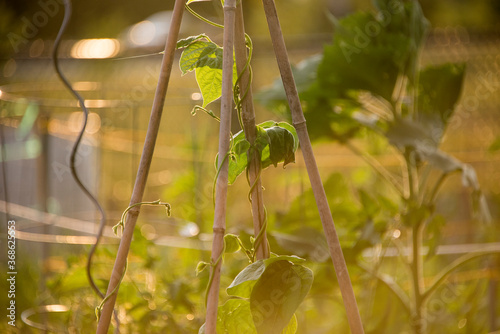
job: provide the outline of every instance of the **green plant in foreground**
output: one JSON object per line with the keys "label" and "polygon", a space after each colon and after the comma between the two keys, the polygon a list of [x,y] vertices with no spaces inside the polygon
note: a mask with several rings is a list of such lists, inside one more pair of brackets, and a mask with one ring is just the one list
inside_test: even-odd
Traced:
{"label": "green plant in foreground", "polygon": [[[272,253],[270,258],[258,259],[257,252],[259,248],[268,248],[265,232],[267,227],[267,216],[265,209],[260,229],[251,240],[251,248],[246,248],[238,236],[229,234],[224,237],[223,252],[214,263],[199,262],[197,273],[208,267],[214,267],[220,264],[224,254],[242,250],[251,264],[242,270],[226,290],[229,298],[224,304],[218,307],[216,330],[220,333],[296,333],[297,325],[295,311],[307,294],[312,284],[313,272],[299,263],[306,261],[295,256],[279,256]],[[252,143],[248,139],[243,118],[243,101],[249,94],[241,84],[242,73],[237,73],[235,61],[233,72],[233,96],[241,131],[231,136],[229,150],[224,157],[216,156],[216,166],[222,165],[221,161],[228,160],[228,183],[232,184],[245,170],[250,189],[248,199],[252,203],[252,192],[259,183],[260,171],[272,165],[276,166],[282,162],[283,166],[295,161],[295,152],[298,147],[298,138],[293,126],[285,122],[268,121],[255,126],[255,138]],[[194,71],[203,99],[203,104],[194,108],[193,115],[197,110],[201,110],[220,122],[219,117],[205,107],[222,96],[222,79],[223,49],[203,34],[178,41],[177,47],[184,49],[180,58],[180,67],[183,74]],[[254,155],[258,157],[258,173],[254,181],[250,181],[249,168]],[[251,39],[246,35],[246,45],[249,55],[243,70],[250,72],[248,80],[251,80],[251,70],[249,64],[251,59],[252,47]],[[211,270],[206,296],[212,284],[215,270]],[[205,325],[200,328],[200,333],[205,333]],[[220,171],[218,166],[216,171],[216,180]],[[193,13],[201,19],[207,21],[197,14]],[[245,87],[251,86],[247,82]]]}
{"label": "green plant in foreground", "polygon": [[[360,265],[392,291],[408,314],[410,328],[417,334],[428,333],[431,323],[426,305],[433,294],[442,287],[449,274],[477,257],[493,253],[487,251],[464,255],[441,269],[430,283],[424,283],[424,264],[436,254],[445,219],[437,209],[437,199],[444,182],[457,173],[461,173],[463,185],[471,190],[472,203],[478,218],[487,221],[491,220],[484,196],[481,191],[473,168],[442,151],[440,145],[461,93],[465,70],[465,64],[445,64],[421,68],[419,64],[419,56],[424,42],[428,24],[417,1],[397,1],[379,0],[375,2],[377,12],[358,12],[339,20],[334,19],[335,31],[332,44],[326,46],[322,55],[308,59],[295,69],[299,89],[305,106],[305,114],[313,137],[338,141],[363,159],[392,190],[395,205],[401,207],[390,224],[386,221],[384,230],[397,229],[408,242],[410,250],[407,257],[400,256],[408,271],[411,287],[409,292],[396,283],[395,279],[383,273],[381,260],[372,267],[360,261]],[[355,145],[354,140],[368,135],[376,143],[384,143],[400,156],[403,163],[401,173],[396,173],[385,168],[372,156]],[[278,80],[273,87],[261,93],[260,98],[263,103],[280,111],[287,109],[281,84]],[[388,202],[376,191],[371,195],[360,193],[360,201],[367,210],[371,207],[373,212],[380,210],[372,204]],[[392,238],[391,243],[403,253],[402,247],[396,238]],[[373,230],[370,234],[376,239],[381,237]],[[428,246],[424,257],[423,247]]]}

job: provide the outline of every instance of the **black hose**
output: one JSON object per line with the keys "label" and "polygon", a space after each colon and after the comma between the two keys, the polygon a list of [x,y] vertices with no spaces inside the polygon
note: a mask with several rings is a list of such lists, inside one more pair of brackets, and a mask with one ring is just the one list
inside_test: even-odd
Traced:
{"label": "black hose", "polygon": [[[72,176],[79,187],[91,201],[100,213],[101,218],[100,219],[99,229],[96,236],[96,240],[91,249],[88,255],[86,270],[88,280],[95,293],[104,299],[104,294],[97,286],[91,274],[92,261],[93,257],[102,237],[106,219],[106,215],[103,208],[97,199],[87,188],[81,181],[80,177],[78,175],[75,164],[77,152],[83,137],[87,124],[89,112],[85,105],[83,97],[73,88],[71,84],[62,72],[59,63],[58,52],[62,37],[69,23],[72,12],[72,7],[71,0],[64,0],[64,17],[56,38],[53,49],[52,54],[53,65],[58,76],[63,83],[71,93],[78,101],[84,116],[81,129],[73,146],[70,157],[70,168]],[[117,324],[117,330],[119,327],[119,323],[116,309],[114,313]]]}

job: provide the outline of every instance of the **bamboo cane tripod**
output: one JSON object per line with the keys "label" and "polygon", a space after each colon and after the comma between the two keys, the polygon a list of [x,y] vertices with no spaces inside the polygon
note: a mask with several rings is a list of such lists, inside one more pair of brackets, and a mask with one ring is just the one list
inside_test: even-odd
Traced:
{"label": "bamboo cane tripod", "polygon": [[[350,328],[353,334],[363,334],[364,330],[347,268],[326,196],[319,173],[306,126],[306,122],[301,106],[278,17],[274,0],[263,0],[264,9],[276,57],[292,116],[293,125],[297,132],[301,149],[313,191],[342,295]],[[251,91],[248,78],[249,72],[245,65],[247,59],[242,7],[240,1],[226,0],[224,6],[223,77],[222,81],[221,116],[219,135],[219,157],[225,157],[229,150],[232,102],[233,47],[235,51],[237,72],[242,72],[241,89],[248,92],[242,103],[242,116],[246,139],[252,144],[255,139],[255,117]],[[142,201],[144,191],[155,145],[164,104],[185,3],[185,0],[176,0],[169,32],[166,43],[160,74],[140,163],[130,203],[131,206]],[[213,229],[212,262],[213,278],[208,292],[205,333],[215,334],[220,280],[221,256],[226,225],[225,221],[228,178],[228,160],[220,158],[215,193],[215,209]],[[97,334],[106,334],[108,330],[121,278],[124,271],[134,229],[139,213],[139,205],[127,212],[127,220],[107,290],[107,299],[103,306],[97,329]],[[249,158],[249,181],[255,185],[252,189],[252,210],[255,234],[261,231],[265,214],[262,197],[262,189],[259,178],[260,162],[255,155]],[[257,251],[257,259],[263,259],[269,256],[265,233]]]}

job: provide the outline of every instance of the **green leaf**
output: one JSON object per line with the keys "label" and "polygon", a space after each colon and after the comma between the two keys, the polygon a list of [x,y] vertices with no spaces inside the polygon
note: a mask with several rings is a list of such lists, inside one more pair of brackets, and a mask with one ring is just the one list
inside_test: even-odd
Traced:
{"label": "green leaf", "polygon": [[296,310],[307,294],[312,284],[313,278],[312,270],[300,265],[295,265],[288,261],[281,260],[274,262],[268,266],[252,290],[250,298],[250,306],[255,326],[259,334],[265,334],[280,333],[290,321]]}
{"label": "green leaf", "polygon": [[[348,90],[367,90],[391,102],[393,90],[399,74],[403,72],[409,57],[410,41],[405,35],[396,29],[392,31],[388,30],[391,25],[384,27],[375,14],[358,12],[339,21],[339,25],[335,31],[333,38],[333,44],[325,47],[323,59],[318,68],[318,77],[321,87],[329,91],[339,92],[345,96]],[[373,36],[367,34],[366,27],[376,27],[380,33]]]}
{"label": "green leaf", "polygon": [[[292,65],[292,71],[296,84],[298,92],[301,93],[305,92],[317,78],[317,68],[322,59],[323,55],[318,54],[304,60],[295,66]],[[286,95],[281,78],[277,78],[272,85],[257,93],[256,98],[258,101],[268,108],[276,106],[280,106],[287,103],[286,99]]]}
{"label": "green leaf", "polygon": [[276,167],[278,163],[283,162],[283,166],[286,166],[288,163],[295,162],[295,139],[292,133],[288,130],[282,127],[278,126],[273,126],[265,129],[267,136],[269,139],[269,159],[265,158],[262,162],[262,167],[265,168],[272,164]]}
{"label": "green leaf", "polygon": [[239,238],[237,235],[231,234],[227,234],[224,236],[225,252],[226,253],[234,253],[240,250],[241,246],[240,248]]}
{"label": "green leaf", "polygon": [[222,333],[255,334],[257,333],[254,324],[250,308],[250,304],[247,300],[241,299],[230,299],[222,305],[218,307],[217,326],[217,333],[222,334]]}
{"label": "green leaf", "polygon": [[418,92],[418,112],[419,122],[426,127],[434,129],[434,132],[441,138],[443,132],[450,118],[453,114],[455,106],[460,96],[462,88],[465,71],[465,64],[452,64],[448,63],[441,65],[428,67],[420,72]]}
{"label": "green leaf", "polygon": [[295,334],[297,330],[298,326],[297,319],[296,315],[294,314],[287,326],[284,329],[281,334]]}
{"label": "green leaf", "polygon": [[187,37],[187,38],[179,40],[177,43],[176,47],[177,49],[181,49],[187,47],[194,42],[203,39],[208,39],[208,36],[204,34],[199,34],[201,35]]}
{"label": "green leaf", "polygon": [[226,290],[229,295],[238,296],[244,298],[249,298],[253,287],[264,271],[266,266],[265,265],[264,260],[259,260],[246,267],[238,274],[230,285]]}
{"label": "green leaf", "polygon": [[[254,324],[249,301],[244,299],[230,299],[222,305],[218,307],[216,330],[219,334],[227,333],[230,334],[258,334]],[[295,314],[281,333],[282,334],[295,334],[297,330],[297,320]],[[205,334],[205,324],[203,324],[199,331],[199,334]]]}
{"label": "green leaf", "polygon": [[188,45],[181,55],[179,62],[180,68],[182,72],[182,75],[184,75],[188,72],[192,71],[196,68],[200,66],[200,61],[204,58],[210,58],[210,56],[218,46],[213,43],[205,41],[197,41]]}
{"label": "green leaf", "polygon": [[[293,126],[285,122],[280,122],[268,121],[256,126],[257,133],[254,146],[260,153],[261,158],[262,168],[266,168],[272,164],[276,166],[278,163],[283,162],[284,166],[289,163],[295,161],[294,153],[298,147],[298,136]],[[229,164],[228,180],[229,184],[233,184],[238,176],[245,170],[248,164],[248,151],[251,147],[249,142],[245,138],[245,132],[241,131],[232,137],[233,147],[231,157]]]}
{"label": "green leaf", "polygon": [[207,66],[197,67],[195,71],[196,75],[196,79],[201,92],[203,98],[203,102],[202,107],[204,108],[210,103],[216,100],[221,97],[222,75],[222,70],[216,69],[211,68]]}
{"label": "green leaf", "polygon": [[238,296],[244,298],[249,298],[253,287],[264,271],[265,271],[266,267],[278,261],[287,261],[296,264],[304,262],[305,260],[299,257],[295,256],[282,256],[284,255],[272,257],[264,260],[259,260],[249,265],[245,268],[238,274],[230,285],[226,290],[229,295]]}
{"label": "green leaf", "polygon": [[243,137],[238,139],[236,135],[233,140],[234,140],[233,153],[229,161],[228,172],[228,180],[229,184],[233,184],[238,176],[244,171],[248,164],[247,152],[250,147],[250,143]]}
{"label": "green leaf", "polygon": [[201,262],[198,262],[196,269],[196,276],[197,276],[202,272],[203,272],[208,265],[211,265],[208,263],[203,261],[199,261]]}
{"label": "green leaf", "polygon": [[204,35],[198,35],[178,42],[182,46],[187,45],[180,58],[179,64],[183,75],[191,71],[195,70],[196,78],[199,87],[203,98],[203,108],[221,96],[222,78],[222,56],[223,52],[221,47],[210,41],[202,41],[198,39],[204,38]]}
{"label": "green leaf", "polygon": [[402,149],[405,147],[412,147],[418,155],[418,159],[422,161],[427,161],[435,167],[440,169],[444,172],[447,173],[463,169],[463,163],[453,157],[438,149],[438,147],[440,140],[440,136],[436,136],[430,128],[425,128],[420,124],[408,118],[403,118],[401,119],[397,119],[391,123],[385,135],[389,140],[391,144]]}
{"label": "green leaf", "polygon": [[288,256],[290,255],[278,255],[272,254],[274,255],[269,258],[264,260],[266,267],[275,262],[280,261],[288,261],[294,264],[299,264],[305,262],[306,260],[298,256],[294,255]]}
{"label": "green leaf", "polygon": [[210,0],[188,0],[186,3],[186,5],[188,5],[194,2],[201,2],[212,1]]}

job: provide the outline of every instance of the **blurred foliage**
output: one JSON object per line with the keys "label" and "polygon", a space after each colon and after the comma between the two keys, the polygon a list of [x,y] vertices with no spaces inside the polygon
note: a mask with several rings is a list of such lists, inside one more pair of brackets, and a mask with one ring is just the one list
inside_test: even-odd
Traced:
{"label": "blurred foliage", "polygon": [[[364,189],[348,189],[338,174],[333,174],[325,183],[325,189],[347,260],[352,266],[355,262],[368,274],[390,289],[395,299],[384,309],[379,307],[376,289],[371,297],[375,304],[362,303],[361,309],[373,316],[366,325],[368,331],[373,333],[386,332],[387,320],[400,313],[397,307],[392,310],[390,304],[399,302],[406,310],[409,321],[399,321],[390,332],[399,332],[410,329],[416,333],[439,333],[439,322],[425,311],[432,306],[427,298],[434,295],[439,282],[416,291],[414,287],[425,278],[419,267],[433,268],[437,277],[445,278],[453,271],[441,272],[435,256],[439,246],[446,217],[440,214],[436,199],[443,182],[456,171],[462,173],[462,185],[469,189],[475,219],[490,223],[491,216],[473,168],[440,149],[443,137],[460,97],[464,79],[465,65],[448,63],[420,68],[419,56],[429,24],[416,1],[375,1],[376,11],[355,13],[341,19],[331,17],[335,28],[332,43],[324,47],[323,53],[305,60],[294,68],[297,85],[303,104],[309,131],[314,140],[332,140],[340,143],[365,160],[375,173],[392,191],[383,194],[375,187]],[[323,241],[320,235],[320,222],[314,209],[314,198],[306,192],[295,200],[289,211],[276,219],[278,230],[274,236],[277,243],[289,251],[311,258]],[[368,132],[385,142],[385,152],[396,152],[400,157],[402,172],[389,170],[377,162],[373,155],[384,151],[370,152],[373,145],[363,143],[371,139]],[[426,256],[401,260],[409,270],[388,275],[384,267],[395,261],[383,258],[386,247],[393,247],[401,254],[403,245],[409,245],[408,251],[419,254],[426,245]],[[258,97],[262,103],[282,115],[289,114],[282,84],[278,78],[270,88],[261,92]],[[457,328],[481,332],[486,330],[485,323],[473,321],[468,317]],[[480,298],[468,303],[470,312],[477,312],[487,306],[487,298]],[[451,305],[443,305],[443,313],[451,314],[465,292],[450,300]],[[467,256],[458,259],[453,270],[464,270]],[[372,258],[363,259],[359,256],[367,247],[371,249]],[[293,235],[282,235],[283,230],[291,230]],[[351,200],[353,190],[358,202]],[[323,261],[329,258],[323,249]],[[402,288],[411,283],[414,288]],[[379,256],[372,252],[379,249]]]}

